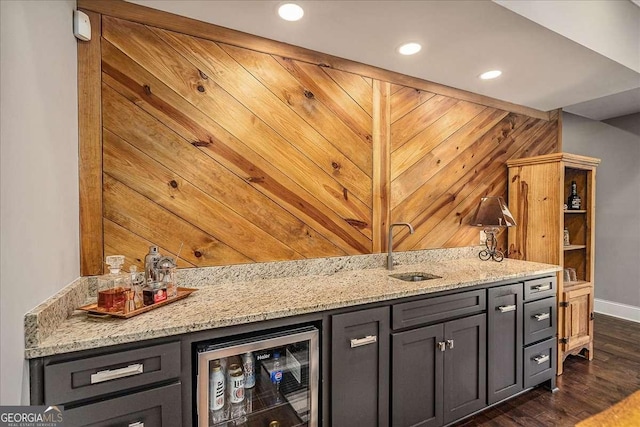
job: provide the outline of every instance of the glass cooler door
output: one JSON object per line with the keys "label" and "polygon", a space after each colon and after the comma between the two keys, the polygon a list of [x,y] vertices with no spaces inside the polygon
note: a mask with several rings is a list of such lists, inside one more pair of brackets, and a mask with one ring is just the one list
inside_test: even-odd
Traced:
{"label": "glass cooler door", "polygon": [[318,353],[318,330],[310,326],[255,338],[220,344],[200,344],[196,347],[198,368],[197,381],[198,427],[229,427],[236,426],[259,427],[286,427],[301,426],[316,427],[318,423],[318,380],[319,376]]}

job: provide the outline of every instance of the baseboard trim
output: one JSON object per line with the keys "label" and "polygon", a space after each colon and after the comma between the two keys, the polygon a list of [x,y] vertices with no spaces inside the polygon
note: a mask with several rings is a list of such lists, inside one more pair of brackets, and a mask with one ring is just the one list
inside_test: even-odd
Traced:
{"label": "baseboard trim", "polygon": [[615,317],[640,323],[640,307],[599,299],[594,299],[595,308],[594,306],[595,312]]}

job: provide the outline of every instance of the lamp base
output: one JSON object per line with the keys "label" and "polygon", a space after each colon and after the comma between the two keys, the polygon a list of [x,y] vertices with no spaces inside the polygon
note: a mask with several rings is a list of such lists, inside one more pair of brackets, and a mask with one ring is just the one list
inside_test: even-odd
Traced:
{"label": "lamp base", "polygon": [[491,259],[497,262],[501,262],[504,258],[504,253],[497,249],[497,244],[496,235],[499,228],[488,228],[484,230],[486,235],[486,239],[485,244],[486,248],[479,252],[479,258],[484,261]]}

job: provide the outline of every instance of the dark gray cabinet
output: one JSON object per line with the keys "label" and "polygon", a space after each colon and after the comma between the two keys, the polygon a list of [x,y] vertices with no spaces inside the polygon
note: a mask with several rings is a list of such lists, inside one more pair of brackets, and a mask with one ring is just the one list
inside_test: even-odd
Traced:
{"label": "dark gray cabinet", "polygon": [[331,363],[331,422],[333,427],[352,426],[388,426],[389,418],[388,402],[389,398],[389,307],[381,307],[332,316]]}
{"label": "dark gray cabinet", "polygon": [[[438,426],[449,423],[481,409],[486,406],[486,315],[482,313],[471,316],[422,327],[416,329],[392,334],[392,380],[391,384],[392,404],[392,423],[393,427],[408,426]],[[445,304],[463,300],[459,295],[452,295],[443,299]],[[484,289],[481,303],[476,310],[484,309]],[[477,297],[476,292],[472,296]]]}
{"label": "dark gray cabinet", "polygon": [[443,425],[443,416],[444,338],[444,327],[442,323],[392,335],[392,426],[418,426],[429,427]]}
{"label": "dark gray cabinet", "polygon": [[488,317],[488,404],[492,404],[507,398],[523,390],[523,286],[521,282],[513,285],[500,286],[488,289],[488,301],[487,305]]}
{"label": "dark gray cabinet", "polygon": [[444,331],[446,347],[444,354],[444,423],[447,424],[486,407],[486,314],[481,314],[444,323]]}

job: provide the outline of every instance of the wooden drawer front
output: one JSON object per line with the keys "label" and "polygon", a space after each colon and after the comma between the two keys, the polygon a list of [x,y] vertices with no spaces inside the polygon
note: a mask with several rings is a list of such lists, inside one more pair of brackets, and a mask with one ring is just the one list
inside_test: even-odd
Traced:
{"label": "wooden drawer front", "polygon": [[535,300],[552,296],[556,296],[556,279],[557,278],[553,277],[539,279],[526,281],[524,284],[524,297],[525,301]]}
{"label": "wooden drawer front", "polygon": [[524,388],[532,387],[552,378],[556,372],[556,363],[557,341],[553,338],[530,346],[524,349]]}
{"label": "wooden drawer front", "polygon": [[87,426],[96,427],[128,426],[133,425],[137,427],[171,427],[181,425],[181,384],[177,383],[124,396],[70,409],[63,412],[65,427]]}
{"label": "wooden drawer front", "polygon": [[[45,404],[64,404],[105,394],[117,392],[131,388],[179,377],[180,373],[180,342],[173,342],[138,349],[56,363],[45,364],[44,373],[44,382],[45,386],[44,395]],[[106,371],[122,377],[98,382],[100,378],[96,374]]]}
{"label": "wooden drawer front", "polygon": [[458,293],[439,297],[427,298],[421,300],[393,305],[392,310],[392,326],[394,330],[426,324],[447,319],[481,312],[486,309],[486,291],[483,289],[479,290]]}
{"label": "wooden drawer front", "polygon": [[556,301],[555,297],[550,297],[540,300],[526,303],[524,306],[524,344],[526,345],[555,336],[557,328]]}

